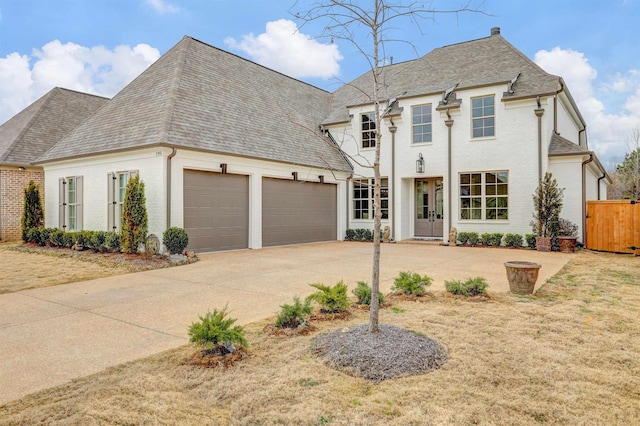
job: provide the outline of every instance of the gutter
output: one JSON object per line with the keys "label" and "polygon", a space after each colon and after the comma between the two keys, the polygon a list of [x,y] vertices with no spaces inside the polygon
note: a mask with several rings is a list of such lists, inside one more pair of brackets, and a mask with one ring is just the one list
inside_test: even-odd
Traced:
{"label": "gutter", "polygon": [[172,202],[171,196],[172,192],[171,187],[172,178],[171,180],[172,173],[171,175],[172,169],[172,161],[173,157],[177,154],[177,148],[172,146],[172,152],[167,157],[167,184],[166,207],[166,228],[171,227],[171,200]]}
{"label": "gutter", "polygon": [[607,175],[608,174],[604,173],[603,174],[597,181],[597,199],[600,200],[601,200],[601,192],[600,188],[601,186],[600,184],[603,179],[607,177]]}
{"label": "gutter", "polygon": [[591,152],[589,152],[589,159],[582,161],[582,220],[582,240],[583,244],[586,244],[586,165],[594,161],[594,154]]}

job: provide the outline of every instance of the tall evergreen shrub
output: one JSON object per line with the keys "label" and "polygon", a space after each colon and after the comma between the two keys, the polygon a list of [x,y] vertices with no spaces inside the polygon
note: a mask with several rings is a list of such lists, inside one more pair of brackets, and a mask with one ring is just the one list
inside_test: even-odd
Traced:
{"label": "tall evergreen shrub", "polygon": [[146,202],[144,190],[144,182],[141,181],[139,175],[129,180],[126,189],[123,209],[121,239],[122,248],[125,253],[136,253],[139,247],[146,239],[148,228],[148,220],[146,208]]}
{"label": "tall evergreen shrub", "polygon": [[38,187],[32,179],[24,191],[24,205],[22,219],[22,237],[23,241],[27,242],[27,233],[30,228],[39,228],[43,226],[43,210]]}

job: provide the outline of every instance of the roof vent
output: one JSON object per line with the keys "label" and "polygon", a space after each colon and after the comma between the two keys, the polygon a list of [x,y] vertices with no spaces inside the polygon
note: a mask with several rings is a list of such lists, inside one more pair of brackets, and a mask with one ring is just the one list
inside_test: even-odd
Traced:
{"label": "roof vent", "polygon": [[492,27],[491,30],[491,36],[496,35],[500,35],[500,27]]}

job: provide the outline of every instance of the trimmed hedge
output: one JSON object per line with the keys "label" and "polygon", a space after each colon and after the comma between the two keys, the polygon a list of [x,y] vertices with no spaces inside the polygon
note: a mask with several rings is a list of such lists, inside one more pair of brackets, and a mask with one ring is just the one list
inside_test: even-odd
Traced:
{"label": "trimmed hedge", "polygon": [[373,231],[368,229],[362,229],[346,229],[346,235],[345,240],[350,241],[373,241]]}
{"label": "trimmed hedge", "polygon": [[522,247],[523,243],[523,238],[521,234],[517,234],[507,233],[504,238],[505,242],[506,247]]}
{"label": "trimmed hedge", "polygon": [[26,238],[25,242],[38,244],[40,246],[45,246],[71,248],[75,246],[81,246],[82,248],[89,249],[99,252],[110,251],[115,252],[119,252],[121,247],[119,234],[114,232],[94,231],[82,230],[84,231],[66,232],[56,228],[31,228],[26,233]]}
{"label": "trimmed hedge", "polygon": [[183,228],[175,227],[171,227],[164,231],[163,236],[163,242],[171,254],[179,254],[183,253],[187,246],[189,242],[189,238],[187,232]]}

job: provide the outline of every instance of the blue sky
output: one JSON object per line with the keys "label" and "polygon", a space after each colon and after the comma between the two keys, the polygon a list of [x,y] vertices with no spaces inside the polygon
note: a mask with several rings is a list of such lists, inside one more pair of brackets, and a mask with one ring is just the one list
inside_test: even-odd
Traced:
{"label": "blue sky", "polygon": [[[298,23],[289,11],[295,0],[97,0],[0,0],[0,123],[5,121],[52,88],[58,86],[111,97],[186,34],[331,91],[366,71],[367,65],[349,43],[315,38],[322,28],[319,24],[306,25],[294,32]],[[492,26],[501,27],[502,36],[550,73],[563,76],[587,121],[590,147],[610,169],[630,148],[630,129],[640,126],[640,38],[637,27],[640,20],[640,0],[485,0],[479,7],[487,14],[435,15],[435,21],[422,20],[420,30],[408,25],[395,31],[394,37],[411,41],[413,47],[402,43],[388,44],[385,51],[397,62],[415,58],[441,46],[488,36]],[[442,9],[448,4],[462,4],[454,0],[436,0],[433,8]]]}

